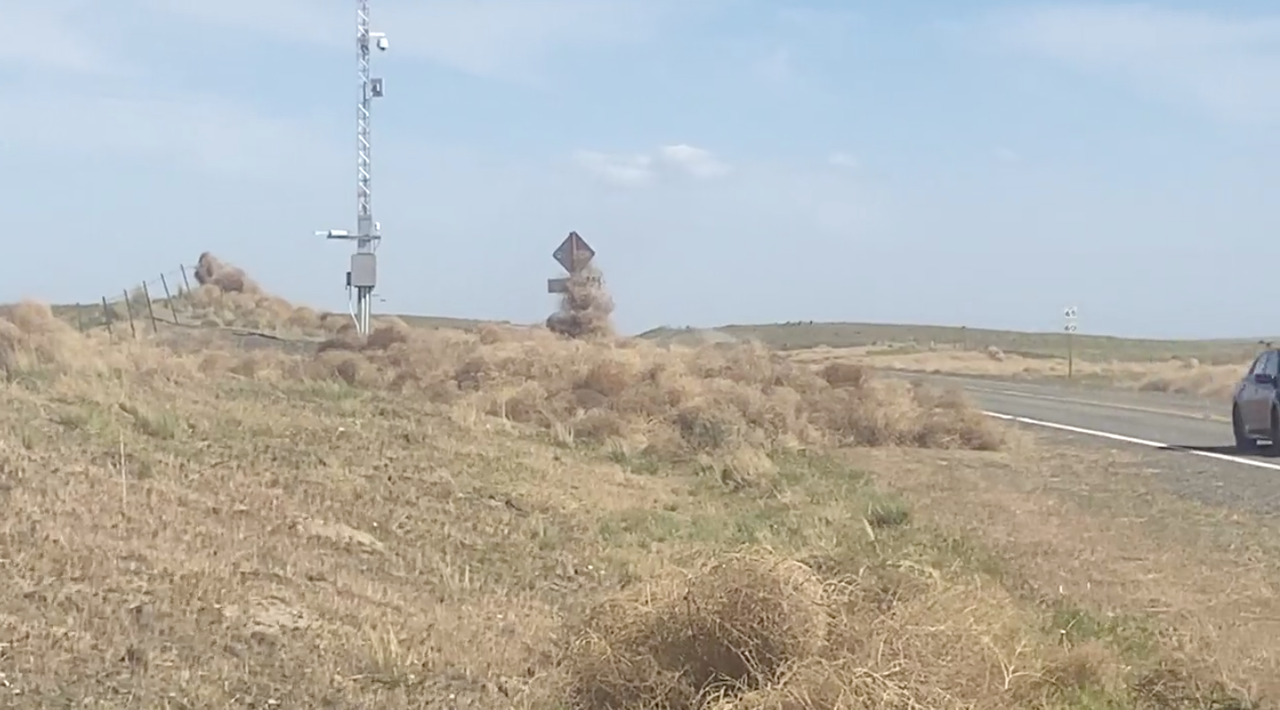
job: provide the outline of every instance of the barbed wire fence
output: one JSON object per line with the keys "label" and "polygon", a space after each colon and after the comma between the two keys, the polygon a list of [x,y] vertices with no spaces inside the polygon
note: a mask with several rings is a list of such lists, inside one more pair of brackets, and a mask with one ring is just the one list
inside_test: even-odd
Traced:
{"label": "barbed wire fence", "polygon": [[105,330],[111,341],[134,340],[150,336],[162,336],[171,344],[184,342],[197,331],[221,333],[233,337],[237,346],[244,348],[269,347],[298,347],[302,352],[325,339],[323,322],[313,323],[319,315],[309,309],[297,309],[292,314],[269,310],[259,311],[251,298],[248,303],[220,303],[201,296],[201,284],[197,278],[197,265],[183,265],[110,295],[102,295],[97,302],[54,307],[55,314],[83,333]]}
{"label": "barbed wire fence", "polygon": [[186,326],[200,326],[199,322],[188,313],[190,297],[193,292],[193,275],[196,267],[183,264],[173,270],[159,274],[156,278],[140,282],[131,288],[125,288],[117,295],[103,295],[96,303],[77,303],[72,306],[74,312],[67,315],[81,332],[102,328],[114,339],[122,337],[135,338],[145,330],[158,334],[161,325]]}

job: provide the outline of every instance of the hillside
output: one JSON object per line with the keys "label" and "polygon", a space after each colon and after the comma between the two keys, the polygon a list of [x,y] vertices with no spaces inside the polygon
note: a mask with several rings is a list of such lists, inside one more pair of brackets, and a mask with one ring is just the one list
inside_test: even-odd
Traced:
{"label": "hillside", "polygon": [[[1138,609],[1103,608],[1096,599],[1051,597],[1037,569],[1056,549],[1002,557],[982,530],[942,524],[955,506],[986,505],[981,498],[928,498],[932,521],[896,488],[929,490],[938,465],[955,475],[1017,466],[1020,460],[1068,461],[972,410],[963,398],[836,363],[812,369],[757,346],[667,348],[591,330],[574,339],[537,329],[482,325],[474,332],[412,328],[388,318],[365,340],[340,324],[312,350],[230,347],[216,337],[179,350],[166,338],[108,339],[101,330],[82,335],[39,304],[22,303],[0,312],[4,408],[0,410],[0,494],[5,512],[0,550],[0,686],[21,707],[665,708],[682,709],[1220,708],[1251,707],[1225,678],[1254,673],[1255,641],[1218,631],[1234,658],[1229,676],[1213,660],[1226,645],[1194,653],[1162,641],[1166,622]],[[323,327],[327,321],[275,298],[209,283],[194,298],[219,319],[246,313],[256,326]],[[1205,573],[1215,558],[1190,547],[1164,561],[1164,580]],[[1142,549],[1148,533],[1128,529],[1121,543],[1098,540],[1095,558]],[[1114,587],[1138,588],[1122,574]]]}
{"label": "hillside", "polygon": [[[728,325],[715,328],[714,332],[739,341],[757,341],[779,350],[800,350],[820,347],[841,348],[858,348],[912,346],[922,349],[954,349],[980,351],[992,348],[1023,357],[1064,357],[1067,349],[1065,333],[1040,333],[943,326],[896,324],[803,322],[776,324]],[[1094,361],[1109,360],[1136,361],[1194,357],[1206,362],[1236,362],[1246,354],[1256,351],[1259,338],[1204,340],[1152,340],[1082,334],[1074,335],[1073,347],[1077,358]],[[658,328],[646,332],[637,337],[656,339],[667,339],[682,329]]]}

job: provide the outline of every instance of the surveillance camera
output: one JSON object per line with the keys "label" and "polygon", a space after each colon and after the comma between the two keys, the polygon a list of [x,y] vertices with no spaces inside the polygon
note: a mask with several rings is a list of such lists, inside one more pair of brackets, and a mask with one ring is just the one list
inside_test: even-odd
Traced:
{"label": "surveillance camera", "polygon": [[385,37],[381,37],[377,39],[376,45],[379,50],[384,51],[388,50],[389,46],[389,40]]}

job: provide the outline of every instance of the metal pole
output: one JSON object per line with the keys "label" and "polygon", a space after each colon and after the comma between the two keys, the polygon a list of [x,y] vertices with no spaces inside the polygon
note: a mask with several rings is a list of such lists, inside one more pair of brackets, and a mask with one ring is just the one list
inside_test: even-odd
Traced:
{"label": "metal pole", "polygon": [[375,47],[382,52],[390,47],[385,33],[370,31],[370,0],[357,0],[357,59],[361,93],[357,106],[357,220],[355,233],[351,234],[344,230],[330,230],[316,234],[331,239],[357,241],[357,251],[352,257],[348,295],[354,287],[356,304],[353,314],[359,334],[368,335],[371,324],[372,298],[376,283],[376,252],[381,240],[380,224],[375,220],[372,206],[371,111],[373,100],[384,95],[383,80],[372,76],[371,67],[371,50]]}
{"label": "metal pole", "polygon": [[1066,335],[1066,339],[1068,366],[1067,378],[1072,380],[1074,373],[1074,334],[1078,328],[1078,309],[1073,306],[1064,309],[1064,331]]}
{"label": "metal pole", "polygon": [[1073,332],[1067,331],[1067,338],[1068,362],[1068,371],[1067,375],[1068,379],[1072,379],[1074,370],[1073,336]]}
{"label": "metal pole", "polygon": [[184,284],[186,293],[190,293],[191,289],[187,275],[185,265],[180,265],[181,274],[183,279]]}
{"label": "metal pole", "polygon": [[77,321],[77,326],[80,333],[84,333],[85,329],[84,326],[82,310],[82,306],[77,302],[75,306]]}

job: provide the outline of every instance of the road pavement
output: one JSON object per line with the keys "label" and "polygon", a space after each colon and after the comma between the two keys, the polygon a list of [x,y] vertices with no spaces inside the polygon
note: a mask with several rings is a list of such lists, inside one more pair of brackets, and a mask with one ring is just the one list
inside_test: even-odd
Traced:
{"label": "road pavement", "polygon": [[1229,402],[1142,392],[1115,391],[948,376],[891,373],[945,387],[960,387],[985,412],[1013,421],[1069,446],[1105,446],[1133,451],[1170,491],[1206,502],[1270,514],[1280,514],[1280,459],[1258,452],[1238,452],[1233,445]]}

